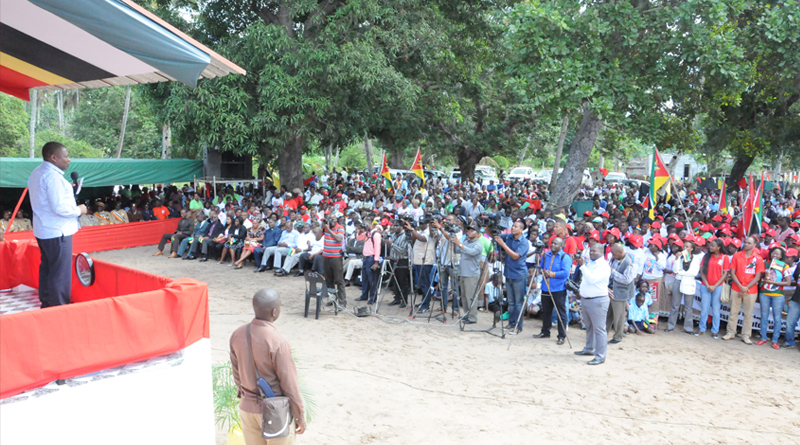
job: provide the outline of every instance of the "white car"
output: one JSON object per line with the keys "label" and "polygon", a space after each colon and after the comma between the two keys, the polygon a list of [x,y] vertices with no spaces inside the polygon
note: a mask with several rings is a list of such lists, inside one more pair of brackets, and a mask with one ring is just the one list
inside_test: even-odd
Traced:
{"label": "white car", "polygon": [[450,185],[454,185],[460,183],[461,181],[461,175],[460,170],[453,170],[447,177],[447,181]]}
{"label": "white car", "polygon": [[628,179],[626,174],[621,172],[611,172],[603,179],[608,183],[619,183],[623,181]]}
{"label": "white car", "polygon": [[494,181],[495,186],[500,181],[497,177],[482,169],[481,170],[475,169],[475,182],[485,186],[490,184],[490,181]]}
{"label": "white car", "polygon": [[537,176],[531,167],[517,167],[512,170],[506,178],[510,181],[519,181],[521,182],[530,179],[532,180],[537,178]]}

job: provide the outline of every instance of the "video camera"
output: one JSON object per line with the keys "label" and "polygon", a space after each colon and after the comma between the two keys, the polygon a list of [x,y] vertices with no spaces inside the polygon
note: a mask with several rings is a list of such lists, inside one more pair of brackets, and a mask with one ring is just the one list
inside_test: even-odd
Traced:
{"label": "video camera", "polygon": [[445,222],[443,225],[443,229],[450,234],[453,235],[457,234],[461,229],[460,225],[453,223],[449,222]]}
{"label": "video camera", "polygon": [[486,213],[480,215],[476,220],[480,226],[485,228],[490,234],[495,235],[499,234],[506,229],[501,222],[502,216],[498,213]]}

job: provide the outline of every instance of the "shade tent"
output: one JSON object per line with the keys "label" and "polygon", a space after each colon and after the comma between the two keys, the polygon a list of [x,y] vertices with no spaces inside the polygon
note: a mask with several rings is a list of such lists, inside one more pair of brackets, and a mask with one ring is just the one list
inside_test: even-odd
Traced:
{"label": "shade tent", "polygon": [[[163,160],[153,159],[72,159],[70,166],[64,177],[71,182],[70,175],[75,170],[83,180],[83,187],[98,187],[131,184],[149,184],[183,182],[189,182],[203,175],[203,160],[173,159]],[[23,188],[27,187],[27,181],[32,171],[43,162],[41,158],[0,158],[0,187]]]}
{"label": "shade tent", "polygon": [[245,74],[244,70],[201,44],[130,0],[0,0],[0,91],[29,101],[29,88],[48,90],[103,87],[178,80],[192,87],[196,86],[198,78],[214,78],[232,73]]}

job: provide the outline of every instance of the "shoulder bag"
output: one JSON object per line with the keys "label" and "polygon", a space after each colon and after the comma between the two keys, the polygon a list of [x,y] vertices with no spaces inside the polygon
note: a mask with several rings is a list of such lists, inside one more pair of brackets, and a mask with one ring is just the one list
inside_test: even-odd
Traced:
{"label": "shoulder bag", "polygon": [[251,342],[250,329],[250,323],[247,327],[247,340],[253,360],[254,368],[260,395],[260,402],[262,413],[262,438],[267,439],[272,439],[289,436],[293,418],[291,414],[289,397],[281,396],[276,396],[268,383],[259,374],[257,368]]}

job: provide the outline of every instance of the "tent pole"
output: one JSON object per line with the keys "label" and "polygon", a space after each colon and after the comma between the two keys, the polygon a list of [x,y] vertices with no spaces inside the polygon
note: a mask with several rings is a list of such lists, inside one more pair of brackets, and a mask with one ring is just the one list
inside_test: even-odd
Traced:
{"label": "tent pole", "polygon": [[4,232],[4,233],[8,233],[10,230],[22,203],[28,191],[28,190],[27,186],[23,191],[19,200],[15,208],[7,226]]}
{"label": "tent pole", "polygon": [[[216,186],[216,181],[215,176],[212,176],[213,184],[214,195],[214,199],[215,201],[217,197]],[[213,201],[212,202],[213,204]]]}

